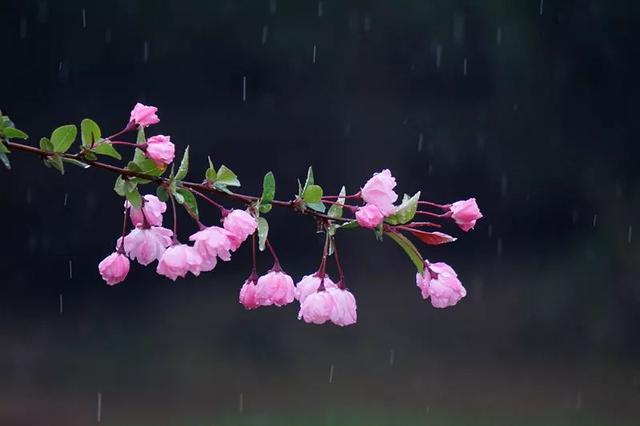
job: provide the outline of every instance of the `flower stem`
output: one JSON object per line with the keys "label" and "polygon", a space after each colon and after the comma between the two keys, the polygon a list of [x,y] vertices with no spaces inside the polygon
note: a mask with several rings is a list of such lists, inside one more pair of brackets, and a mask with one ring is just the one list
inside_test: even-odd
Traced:
{"label": "flower stem", "polygon": [[186,187],[187,190],[200,197],[212,205],[218,208],[220,211],[223,218],[227,216],[229,214],[229,210],[227,209],[223,206],[202,193],[192,188],[190,188]]}
{"label": "flower stem", "polygon": [[339,275],[339,278],[338,287],[342,289],[346,288],[343,270],[340,263],[337,244],[335,238],[335,237],[332,238],[333,242],[334,252],[334,257],[338,271]]}
{"label": "flower stem", "polygon": [[126,232],[127,224],[128,211],[129,207],[124,207],[123,221],[122,228],[122,234],[117,248],[117,252],[120,254],[125,254],[124,245],[124,240]]}
{"label": "flower stem", "polygon": [[273,247],[268,239],[266,239],[265,242],[268,249],[274,261],[274,266],[272,267],[272,271],[278,272],[282,271],[281,265],[279,259],[274,250]]}
{"label": "flower stem", "polygon": [[175,200],[173,194],[169,193],[169,197],[171,201],[172,206],[173,218],[173,234],[172,238],[174,245],[179,243],[178,239],[177,238],[177,212]]}
{"label": "flower stem", "polygon": [[440,218],[447,218],[451,216],[451,212],[448,212],[441,214],[434,213],[426,211],[417,211],[416,214],[425,215]]}
{"label": "flower stem", "polygon": [[430,206],[446,210],[447,209],[450,207],[450,204],[445,204],[443,205],[428,201],[424,201],[420,200],[419,202],[418,200],[418,204]]}

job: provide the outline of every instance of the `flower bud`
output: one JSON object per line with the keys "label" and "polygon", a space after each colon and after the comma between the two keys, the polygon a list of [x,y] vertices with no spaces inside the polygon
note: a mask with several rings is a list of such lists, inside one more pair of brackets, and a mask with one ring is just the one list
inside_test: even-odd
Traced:
{"label": "flower bud", "polygon": [[474,228],[477,220],[483,217],[474,198],[469,198],[471,199],[455,202],[449,208],[452,214],[452,217],[461,229],[466,232]]}
{"label": "flower bud", "polygon": [[147,106],[137,102],[130,114],[130,121],[141,127],[147,127],[150,125],[158,123],[160,121],[156,113],[159,108],[152,106]]}
{"label": "flower bud", "polygon": [[123,244],[126,254],[133,259],[137,259],[138,263],[145,266],[160,258],[172,241],[171,239],[173,232],[167,228],[159,227],[152,227],[147,229],[139,228],[134,228],[124,239]]}
{"label": "flower bud", "polygon": [[130,268],[130,261],[125,255],[117,252],[114,252],[101,261],[98,266],[100,274],[108,285],[114,285],[123,281],[126,277]]}
{"label": "flower bud", "polygon": [[161,226],[163,219],[162,215],[166,212],[167,206],[165,202],[160,201],[158,197],[147,193],[143,198],[143,203],[141,208],[136,208],[131,205],[129,201],[125,201],[125,207],[130,208],[129,215],[134,226],[143,226],[146,220],[147,226]]}
{"label": "flower bud", "polygon": [[357,222],[361,227],[366,228],[376,228],[384,219],[384,217],[380,210],[375,205],[371,204],[367,204],[366,206],[358,208],[355,215]]}
{"label": "flower bud", "polygon": [[275,305],[279,307],[291,303],[294,299],[294,292],[295,288],[292,278],[287,274],[281,271],[272,271],[258,278],[255,291],[255,300],[258,305],[266,306]]}
{"label": "flower bud", "polygon": [[430,296],[432,306],[438,308],[443,308],[456,305],[459,300],[466,296],[466,290],[462,285],[455,272],[450,266],[443,262],[431,263],[425,260],[426,265],[425,272],[416,274],[416,282],[421,291],[422,296],[426,301]]}
{"label": "flower bud", "polygon": [[376,206],[384,216],[388,216],[394,213],[396,208],[393,204],[398,198],[398,195],[392,190],[396,185],[395,179],[389,170],[385,168],[382,172],[374,174],[373,177],[368,180],[361,191],[362,199],[368,204],[372,204]]}
{"label": "flower bud", "polygon": [[170,140],[170,136],[156,135],[147,139],[146,155],[150,159],[160,168],[163,168],[173,162],[175,155],[175,145]]}
{"label": "flower bud", "polygon": [[156,271],[158,274],[163,275],[175,281],[179,277],[184,278],[189,271],[197,277],[200,273],[200,267],[203,261],[202,257],[198,253],[193,247],[183,244],[176,244],[166,249],[159,261]]}

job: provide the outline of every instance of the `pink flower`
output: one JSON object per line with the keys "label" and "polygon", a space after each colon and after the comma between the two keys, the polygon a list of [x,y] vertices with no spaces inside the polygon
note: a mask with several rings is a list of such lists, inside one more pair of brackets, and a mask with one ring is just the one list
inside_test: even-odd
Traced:
{"label": "pink flower", "polygon": [[257,221],[253,216],[244,210],[234,209],[224,218],[223,227],[235,237],[232,242],[232,250],[236,250],[245,239],[254,233],[257,227]]}
{"label": "pink flower", "polygon": [[170,140],[170,136],[156,135],[147,139],[146,155],[150,159],[160,168],[162,168],[169,164],[174,160],[175,152],[175,145]]}
{"label": "pink flower", "polygon": [[200,267],[203,261],[202,257],[198,253],[193,247],[183,244],[176,244],[166,249],[159,261],[156,271],[158,274],[163,275],[175,281],[179,277],[184,278],[188,271],[197,276],[200,274]]}
{"label": "pink flower", "polygon": [[156,113],[158,109],[157,107],[149,106],[144,105],[140,103],[136,103],[130,115],[130,121],[142,127],[147,127],[150,125],[158,123],[160,121]]}
{"label": "pink flower", "polygon": [[100,274],[108,285],[114,285],[123,281],[126,277],[130,268],[130,263],[128,258],[123,254],[116,252],[114,252],[101,261],[98,266]]}
{"label": "pink flower", "polygon": [[301,303],[299,312],[298,319],[302,319],[307,323],[322,324],[331,319],[331,315],[335,308],[335,298],[327,291],[318,291],[311,294]]}
{"label": "pink flower", "polygon": [[358,208],[355,214],[356,219],[359,225],[364,228],[374,228],[378,226],[384,219],[382,212],[373,204],[367,204],[366,206]]}
{"label": "pink flower", "polygon": [[273,270],[268,273],[258,278],[255,291],[255,302],[260,305],[264,306],[268,306],[272,305],[281,306],[291,303],[294,299],[294,292],[295,288],[292,278],[283,271]]}
{"label": "pink flower", "polygon": [[125,201],[125,207],[130,208],[129,215],[134,226],[144,226],[146,221],[146,226],[162,226],[162,214],[166,212],[167,206],[165,202],[160,201],[158,197],[148,194],[143,196],[143,204],[141,208],[135,208],[127,201]]}
{"label": "pink flower", "polygon": [[203,259],[201,267],[201,271],[212,271],[216,265],[218,257],[225,261],[230,261],[230,251],[232,247],[231,233],[225,229],[217,226],[212,226],[195,233],[189,237],[189,241],[194,241],[194,247]]}
{"label": "pink flower", "polygon": [[385,168],[382,172],[374,174],[366,183],[361,192],[363,200],[367,203],[375,205],[385,217],[395,213],[395,206],[392,204],[397,200],[398,196],[393,190],[396,185],[395,179],[389,170]]}
{"label": "pink flower", "polygon": [[459,300],[466,296],[466,291],[457,277],[456,273],[450,266],[443,262],[431,263],[425,260],[426,266],[425,270],[422,274],[418,273],[416,277],[417,286],[420,288],[422,296],[425,300],[430,297],[432,306],[438,308],[443,308],[456,305]]}
{"label": "pink flower", "polygon": [[[318,291],[320,284],[321,280],[315,272],[314,274],[304,276],[296,285],[295,293],[294,294],[296,299],[302,303],[309,295]],[[336,288],[338,286],[326,275],[323,282],[324,289]]]}
{"label": "pink flower", "polygon": [[326,292],[332,296],[334,300],[334,305],[330,315],[330,320],[335,324],[341,326],[348,326],[356,323],[357,319],[357,311],[356,301],[354,295],[346,289],[334,288],[329,288]]}
{"label": "pink flower", "polygon": [[161,227],[152,227],[147,229],[139,228],[134,228],[128,235],[124,237],[124,250],[132,259],[136,259],[141,264],[145,266],[158,259],[162,256],[166,249],[171,243],[171,238],[173,234],[171,230]]}
{"label": "pink flower", "polygon": [[449,208],[452,214],[452,217],[460,228],[465,232],[474,228],[477,220],[483,217],[474,198],[469,198],[471,199],[455,202]]}
{"label": "pink flower", "polygon": [[239,298],[239,302],[248,310],[254,309],[260,306],[256,301],[255,295],[256,291],[256,284],[255,279],[249,279],[245,281],[245,282],[240,291]]}

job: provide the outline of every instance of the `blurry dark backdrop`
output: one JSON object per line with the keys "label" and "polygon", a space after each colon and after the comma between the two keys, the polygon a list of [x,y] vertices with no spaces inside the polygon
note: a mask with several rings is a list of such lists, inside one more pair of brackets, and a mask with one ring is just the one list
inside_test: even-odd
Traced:
{"label": "blurry dark backdrop", "polygon": [[[425,257],[453,264],[470,294],[454,308],[437,311],[418,297],[412,265],[392,243],[377,244],[372,235],[357,231],[340,236],[349,285],[359,300],[359,323],[356,327],[311,326],[296,320],[296,306],[245,312],[237,302],[237,292],[250,268],[248,246],[208,275],[172,283],[136,265],[125,283],[110,289],[98,276],[96,263],[112,250],[121,222],[121,199],[111,191],[114,177],[98,171],[69,170],[63,178],[26,154],[12,153],[13,171],[0,170],[0,220],[3,232],[0,310],[0,424],[5,425],[86,425],[98,422],[113,425],[296,424],[356,425],[361,424],[636,424],[640,419],[640,314],[638,125],[639,5],[630,1],[283,1],[60,1],[4,0],[0,2],[0,38],[2,45],[0,108],[36,141],[58,125],[92,117],[108,132],[122,128],[135,101],[157,105],[162,122],[152,131],[171,135],[179,148],[191,145],[193,179],[205,168],[207,154],[238,172],[245,192],[258,192],[264,172],[275,171],[279,198],[288,198],[310,164],[324,188],[335,194],[343,183],[353,192],[376,170],[391,168],[403,192],[422,190],[425,198],[446,202],[476,195],[485,217],[474,230],[450,246],[424,249]],[[296,278],[315,269],[321,246],[310,219],[274,210],[271,235],[287,270]],[[191,231],[187,217],[182,219],[184,233]]]}

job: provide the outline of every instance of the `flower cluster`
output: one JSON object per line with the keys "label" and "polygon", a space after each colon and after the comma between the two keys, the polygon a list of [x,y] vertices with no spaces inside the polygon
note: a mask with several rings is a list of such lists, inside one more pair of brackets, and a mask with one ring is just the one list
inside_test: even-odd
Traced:
{"label": "flower cluster", "polygon": [[[132,260],[144,266],[157,262],[155,272],[174,281],[190,274],[196,276],[213,270],[220,261],[228,261],[244,242],[251,237],[253,268],[240,290],[239,301],[247,310],[268,306],[282,307],[297,301],[299,305],[298,318],[312,324],[332,323],[343,327],[357,322],[357,303],[354,295],[347,287],[338,252],[337,234],[356,228],[372,231],[380,242],[386,237],[400,246],[417,268],[416,283],[422,297],[436,308],[455,306],[467,293],[454,269],[444,262],[431,262],[423,258],[414,241],[430,245],[451,243],[457,239],[441,230],[449,221],[465,232],[473,230],[482,215],[474,198],[443,204],[422,200],[420,194],[398,196],[396,179],[388,168],[376,173],[355,193],[348,195],[344,186],[337,195],[326,195],[309,167],[304,185],[299,181],[297,194],[289,200],[275,199],[276,187],[274,173],[268,172],[264,177],[262,195],[254,196],[234,192],[241,184],[236,174],[223,164],[216,169],[210,159],[202,182],[185,181],[189,168],[189,151],[187,147],[179,164],[174,163],[176,150],[170,137],[160,134],[147,137],[145,132],[160,121],[157,107],[136,103],[124,129],[108,137],[103,137],[98,124],[89,118],[82,121],[80,152],[68,153],[78,134],[77,126],[70,124],[55,129],[49,138],[41,138],[39,148],[14,142],[10,139],[27,139],[27,134],[15,128],[9,117],[0,115],[0,160],[8,165],[7,153],[18,151],[38,154],[46,165],[63,172],[65,164],[104,170],[118,173],[114,190],[125,199],[122,233],[116,242],[114,251],[98,264],[99,273],[107,284],[112,286],[126,280]],[[296,282],[284,271],[269,238],[269,224],[267,218],[273,207],[285,208],[312,217],[319,232],[324,234],[324,244],[319,268]],[[179,204],[194,221],[198,229],[188,237],[188,245],[178,241],[177,210]],[[198,200],[216,208],[220,213],[221,226],[206,226],[201,221]],[[123,160],[117,149],[120,145],[133,149],[133,158],[123,168],[97,160],[98,155]],[[270,270],[259,277],[256,268],[256,252],[267,250],[275,262]],[[327,263],[331,258],[335,263],[338,279],[334,282],[327,272]],[[141,194],[139,189],[146,185],[156,185],[156,194]],[[121,136],[136,132],[136,142],[119,140]],[[172,226],[165,227],[165,217],[171,205]],[[233,208],[222,205],[219,199],[240,205]]]}

